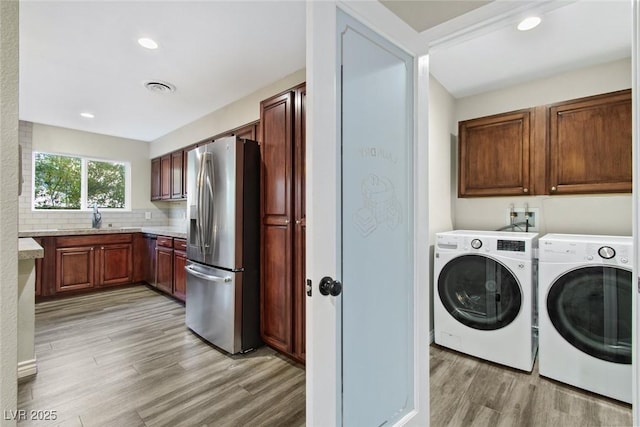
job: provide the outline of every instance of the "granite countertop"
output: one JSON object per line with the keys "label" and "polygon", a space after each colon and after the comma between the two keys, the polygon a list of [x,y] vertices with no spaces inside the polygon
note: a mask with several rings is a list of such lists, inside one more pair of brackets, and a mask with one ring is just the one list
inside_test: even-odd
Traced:
{"label": "granite countertop", "polygon": [[44,257],[44,250],[34,239],[30,238],[18,238],[18,260],[24,260],[35,259]]}
{"label": "granite countertop", "polygon": [[186,239],[187,235],[186,231],[184,227],[168,226],[151,226],[149,227],[140,227],[102,228],[98,229],[88,228],[52,229],[28,230],[18,232],[19,237],[38,237],[59,236],[82,235],[104,234],[131,233],[140,232],[145,233]]}

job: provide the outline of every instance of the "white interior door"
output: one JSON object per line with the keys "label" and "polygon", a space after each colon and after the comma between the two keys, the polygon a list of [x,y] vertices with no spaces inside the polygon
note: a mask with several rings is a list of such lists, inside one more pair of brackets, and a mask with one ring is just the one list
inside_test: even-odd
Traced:
{"label": "white interior door", "polygon": [[407,424],[428,425],[428,279],[427,275],[428,251],[425,197],[417,197],[424,184],[426,156],[417,141],[416,112],[427,102],[420,102],[421,79],[427,79],[426,60],[416,64],[416,58],[340,9],[332,2],[308,2],[307,80],[308,88],[307,157],[308,207],[307,273],[312,282],[311,296],[307,297],[307,424],[311,426],[374,426]]}

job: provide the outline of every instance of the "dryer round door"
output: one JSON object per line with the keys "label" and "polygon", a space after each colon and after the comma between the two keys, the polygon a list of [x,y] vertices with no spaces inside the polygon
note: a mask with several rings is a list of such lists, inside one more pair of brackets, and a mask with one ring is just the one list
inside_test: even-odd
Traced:
{"label": "dryer round door", "polygon": [[573,346],[585,353],[602,360],[623,364],[631,364],[632,308],[632,271],[613,267],[591,266],[573,270],[560,276],[549,289],[546,302],[548,315],[553,325],[560,335]]}
{"label": "dryer round door", "polygon": [[493,259],[478,255],[463,255],[448,262],[443,268],[438,277],[438,293],[441,301],[445,308],[456,320],[469,327],[480,330],[495,330],[505,327],[514,321],[521,309],[522,303],[522,291],[514,274],[503,264]]}

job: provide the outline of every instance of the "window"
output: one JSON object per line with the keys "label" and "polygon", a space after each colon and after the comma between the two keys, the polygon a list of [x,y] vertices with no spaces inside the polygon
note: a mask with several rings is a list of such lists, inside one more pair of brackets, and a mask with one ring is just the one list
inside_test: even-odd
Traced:
{"label": "window", "polygon": [[99,208],[106,209],[129,210],[130,167],[129,163],[125,162],[102,160],[50,153],[34,152],[34,160],[33,207],[37,210],[89,210],[96,204]]}

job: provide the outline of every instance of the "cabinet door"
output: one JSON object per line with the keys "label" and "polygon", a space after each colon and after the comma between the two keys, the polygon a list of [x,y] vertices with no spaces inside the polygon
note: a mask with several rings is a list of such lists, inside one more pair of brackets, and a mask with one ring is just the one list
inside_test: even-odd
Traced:
{"label": "cabinet door", "polygon": [[183,198],[183,150],[171,153],[171,199],[179,199]]}
{"label": "cabinet door", "polygon": [[173,282],[174,284],[173,295],[180,300],[185,301],[186,295],[186,274],[185,270],[186,262],[187,261],[185,252],[174,250],[174,275]]}
{"label": "cabinet door", "polygon": [[238,138],[253,140],[257,140],[257,123],[251,123],[235,130],[234,133]]}
{"label": "cabinet door", "polygon": [[502,196],[525,195],[530,194],[530,149],[531,129],[530,125],[532,110],[523,110],[459,122],[459,154],[458,189],[459,197],[482,196]]}
{"label": "cabinet door", "polygon": [[133,269],[132,282],[140,282],[144,281],[146,277],[147,267],[149,260],[149,256],[147,252],[146,238],[140,233],[133,234],[133,249],[132,253],[133,261]]}
{"label": "cabinet door", "polygon": [[631,90],[626,90],[608,94],[578,99],[549,106],[549,193],[554,194],[604,193],[615,192],[632,192],[632,121]]}
{"label": "cabinet door", "polygon": [[261,102],[261,146],[263,163],[262,172],[262,228],[261,333],[263,340],[276,349],[287,352],[292,350],[292,261],[292,200],[291,189],[292,185],[294,92],[288,92]]}
{"label": "cabinet door", "polygon": [[188,153],[191,149],[195,148],[195,146],[191,146],[186,148],[183,152],[183,156],[182,177],[182,195],[186,200],[188,191],[187,190],[187,182],[188,160]]}
{"label": "cabinet door", "polygon": [[155,236],[149,236],[151,235],[145,237],[146,251],[148,258],[148,263],[146,264],[145,275],[144,279],[149,285],[156,286],[156,240],[157,240]]}
{"label": "cabinet door", "polygon": [[301,86],[296,92],[295,137],[294,162],[294,216],[295,220],[293,249],[294,267],[293,277],[294,319],[294,356],[301,361],[305,361],[305,321],[306,289],[305,256],[306,229],[305,188],[305,157],[306,131],[305,124],[306,88]]}
{"label": "cabinet door", "polygon": [[99,252],[99,282],[100,286],[116,285],[120,284],[131,283],[133,273],[132,250],[132,244],[118,244],[101,246]]}
{"label": "cabinet door", "polygon": [[157,200],[161,199],[161,158],[156,158],[151,160],[151,200]]}
{"label": "cabinet door", "polygon": [[161,173],[160,171],[161,183],[161,199],[170,199],[171,195],[171,155],[170,154],[163,156],[160,160],[160,165]]}
{"label": "cabinet door", "polygon": [[78,247],[62,248],[56,249],[56,292],[75,291],[73,290],[85,289],[94,287],[95,279],[95,251],[93,246],[89,247]]}
{"label": "cabinet door", "polygon": [[161,247],[157,247],[156,252],[156,287],[161,290],[169,294],[173,294],[173,249]]}

